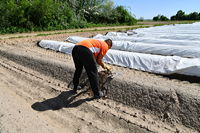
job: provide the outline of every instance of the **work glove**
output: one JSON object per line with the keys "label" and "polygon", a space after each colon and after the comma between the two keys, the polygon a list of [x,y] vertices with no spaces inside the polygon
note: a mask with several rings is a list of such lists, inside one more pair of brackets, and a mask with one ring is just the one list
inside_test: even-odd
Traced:
{"label": "work glove", "polygon": [[111,67],[106,65],[104,68],[105,69],[108,71],[111,71],[112,68]]}

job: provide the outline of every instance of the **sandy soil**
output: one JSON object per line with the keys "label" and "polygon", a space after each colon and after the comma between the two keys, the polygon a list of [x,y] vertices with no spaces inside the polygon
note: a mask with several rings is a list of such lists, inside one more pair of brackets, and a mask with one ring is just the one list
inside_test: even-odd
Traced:
{"label": "sandy soil", "polygon": [[[21,53],[25,56],[29,56],[33,59],[38,58],[46,58],[50,60],[57,60],[73,64],[71,58],[67,55],[40,48],[36,45],[36,42],[43,39],[48,39],[61,41],[70,35],[75,35],[88,37],[100,33],[104,33],[108,31],[101,31],[97,32],[72,33],[38,37],[33,37],[9,39],[0,40],[0,89],[1,87],[0,96],[0,133],[59,133],[63,132],[76,133],[99,133],[106,132],[113,133],[127,133],[163,132],[184,132],[196,132],[179,124],[173,125],[161,120],[155,116],[142,111],[108,99],[90,100],[89,97],[84,90],[76,95],[73,95],[71,89],[67,88],[67,84],[64,82],[45,75],[28,67],[22,65],[13,60],[4,57],[2,51],[6,51],[10,53]],[[119,71],[126,72],[133,71],[137,75],[143,76],[146,81],[149,80],[149,84],[153,83],[148,79],[155,78],[155,82],[161,80],[160,76],[145,73],[113,66],[113,68]],[[192,83],[186,81],[188,86]],[[178,80],[173,83],[177,84]],[[166,81],[169,80],[167,77]],[[195,83],[195,85],[199,83]]]}

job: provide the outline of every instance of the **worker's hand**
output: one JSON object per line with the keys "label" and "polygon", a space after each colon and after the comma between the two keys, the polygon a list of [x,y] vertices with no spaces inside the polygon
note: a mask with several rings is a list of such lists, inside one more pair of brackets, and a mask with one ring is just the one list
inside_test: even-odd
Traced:
{"label": "worker's hand", "polygon": [[108,70],[106,71],[111,71],[113,69],[111,67],[106,65],[104,69]]}

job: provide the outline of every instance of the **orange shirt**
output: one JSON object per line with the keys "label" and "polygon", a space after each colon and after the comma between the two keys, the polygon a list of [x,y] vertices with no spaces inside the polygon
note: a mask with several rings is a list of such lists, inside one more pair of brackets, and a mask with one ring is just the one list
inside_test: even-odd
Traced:
{"label": "orange shirt", "polygon": [[108,50],[109,49],[107,44],[106,42],[94,39],[88,39],[83,41],[82,41],[78,43],[77,44],[77,45],[81,45],[86,47],[90,49],[92,52],[96,60],[102,59],[104,57]]}

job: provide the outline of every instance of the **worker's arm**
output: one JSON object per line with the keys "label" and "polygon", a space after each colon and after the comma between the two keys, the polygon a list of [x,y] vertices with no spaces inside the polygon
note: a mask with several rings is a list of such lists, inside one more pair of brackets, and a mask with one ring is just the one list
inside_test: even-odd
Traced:
{"label": "worker's arm", "polygon": [[104,63],[103,64],[103,60],[102,62],[103,55],[99,54],[96,60],[97,62],[102,68],[110,71],[111,69],[111,67],[110,67]]}

